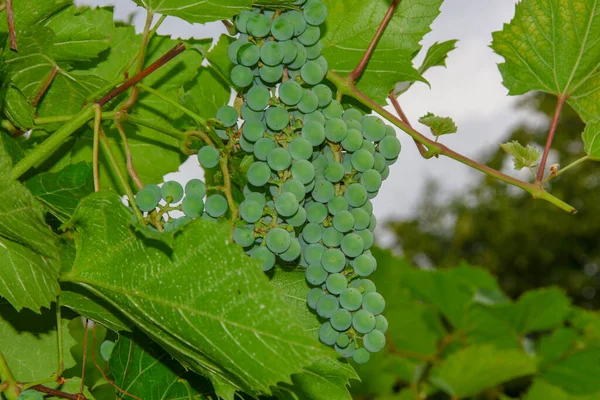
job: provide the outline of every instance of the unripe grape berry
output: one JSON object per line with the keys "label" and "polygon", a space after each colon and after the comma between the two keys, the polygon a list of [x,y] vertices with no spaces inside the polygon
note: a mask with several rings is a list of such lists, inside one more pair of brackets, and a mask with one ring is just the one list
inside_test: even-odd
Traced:
{"label": "unripe grape berry", "polygon": [[164,200],[170,203],[176,203],[180,201],[183,197],[184,193],[184,189],[178,182],[174,181],[168,181],[163,184],[161,188],[161,195]]}
{"label": "unripe grape berry", "polygon": [[199,150],[198,155],[198,159],[201,166],[208,169],[216,167],[218,165],[220,156],[218,150],[213,147],[209,146],[204,146]]}
{"label": "unripe grape berry", "polygon": [[262,262],[262,271],[269,271],[274,267],[276,259],[275,255],[271,251],[265,247],[258,247],[251,253],[251,258],[256,259]]}

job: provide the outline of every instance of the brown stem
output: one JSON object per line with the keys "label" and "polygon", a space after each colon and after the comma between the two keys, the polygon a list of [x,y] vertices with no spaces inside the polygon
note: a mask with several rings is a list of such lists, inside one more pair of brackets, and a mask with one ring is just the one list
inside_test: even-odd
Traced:
{"label": "brown stem", "polygon": [[6,0],[6,6],[7,20],[10,39],[10,48],[14,51],[18,51],[16,32],[14,18],[13,8],[13,4],[12,0]]}
{"label": "brown stem", "polygon": [[93,137],[93,177],[95,193],[96,192],[100,191],[99,168],[99,135],[101,126],[102,116],[102,110],[100,106],[96,104],[95,109],[94,134]]}
{"label": "brown stem", "polygon": [[35,385],[29,389],[37,391],[41,393],[45,393],[53,396],[65,399],[76,400],[88,400],[82,393],[76,394],[71,394],[63,392],[58,390],[52,389],[42,385]]}
{"label": "brown stem", "polygon": [[[413,128],[409,121],[406,115],[400,105],[398,101],[396,96],[391,92],[389,96],[391,103],[398,114],[400,118],[408,127]],[[419,143],[415,138],[414,141],[421,155],[425,158],[427,153],[427,149],[424,145]]]}
{"label": "brown stem", "polygon": [[44,94],[47,90],[50,85],[53,81],[58,71],[58,66],[54,65],[49,74],[46,78],[42,83],[42,85],[35,98],[32,100],[31,104],[35,109],[39,103]]}
{"label": "brown stem", "polygon": [[232,188],[230,175],[228,169],[228,164],[229,158],[227,155],[223,155],[220,159],[219,163],[220,163],[221,170],[223,174],[224,184],[224,192],[231,210],[232,219],[234,222],[237,218],[238,211],[235,205],[232,192]]}
{"label": "brown stem", "polygon": [[179,43],[152,64],[130,79],[100,99],[96,101],[96,104],[103,106],[107,103],[133,86],[177,56],[187,49],[183,43]]}
{"label": "brown stem", "polygon": [[135,168],[127,137],[120,121],[120,116],[114,119],[114,124],[118,131],[121,137],[126,155],[126,160],[127,170],[129,174],[136,186],[139,191],[144,187],[144,185]]}
{"label": "brown stem", "polygon": [[348,79],[349,82],[352,83],[356,82],[360,77],[364,71],[374,51],[377,44],[384,32],[401,0],[394,0],[390,6],[375,35],[373,39],[362,58],[356,68],[349,74]]}
{"label": "brown stem", "polygon": [[566,100],[566,95],[561,95],[558,99],[557,105],[555,111],[547,139],[543,155],[538,170],[536,179],[536,183],[541,186],[541,183],[544,177],[545,172],[545,168],[549,154],[556,131],[562,110]]}

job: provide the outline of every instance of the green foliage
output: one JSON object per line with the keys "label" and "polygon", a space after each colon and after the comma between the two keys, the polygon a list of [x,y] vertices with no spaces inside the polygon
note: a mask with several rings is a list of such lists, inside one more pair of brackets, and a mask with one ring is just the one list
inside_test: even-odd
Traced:
{"label": "green foliage", "polygon": [[525,147],[517,141],[512,141],[500,145],[501,149],[505,151],[509,155],[513,157],[514,169],[519,170],[526,168],[531,169],[539,165],[539,162],[542,155],[535,147],[529,145]]}
{"label": "green foliage", "polygon": [[420,123],[430,128],[432,133],[436,138],[442,135],[452,134],[457,132],[458,128],[452,119],[448,117],[440,117],[435,115],[431,113],[427,113],[426,115],[422,116],[419,120]]}

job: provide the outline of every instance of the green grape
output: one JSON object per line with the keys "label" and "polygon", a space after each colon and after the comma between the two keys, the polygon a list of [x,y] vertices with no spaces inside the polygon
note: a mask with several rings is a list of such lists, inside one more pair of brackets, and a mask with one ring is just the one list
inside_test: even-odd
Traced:
{"label": "green grape", "polygon": [[244,88],[250,86],[254,80],[254,76],[251,69],[245,66],[237,65],[232,70],[230,76],[233,83],[240,88]]}
{"label": "green grape", "polygon": [[262,246],[256,248],[251,254],[251,258],[258,260],[262,262],[262,271],[269,271],[274,267],[276,259],[275,255],[267,248]]}
{"label": "green grape", "polygon": [[275,203],[275,207],[279,215],[285,217],[289,217],[293,215],[298,211],[299,207],[299,203],[295,195],[289,192],[287,193],[283,193],[276,198]]}
{"label": "green grape", "polygon": [[291,237],[288,231],[282,228],[273,228],[267,233],[266,238],[266,243],[268,248],[276,254],[280,254],[286,251],[290,248],[291,244]]}
{"label": "green grape", "polygon": [[368,151],[368,152],[374,156],[374,155],[376,152],[375,145],[369,140],[365,139],[364,141],[363,139],[363,144],[361,148]]}
{"label": "green grape", "polygon": [[242,219],[247,222],[252,223],[256,223],[262,218],[263,214],[263,206],[258,202],[254,200],[246,199],[240,204],[239,208],[239,212]]}
{"label": "green grape", "polygon": [[376,291],[376,287],[374,283],[370,280],[368,279],[356,279],[351,282],[349,286],[353,288],[357,288],[361,293],[369,293],[374,292]]}
{"label": "green grape", "polygon": [[355,223],[354,228],[359,231],[366,229],[367,229],[370,223],[370,217],[369,213],[365,210],[361,208],[356,208],[351,211],[354,217],[355,221]]}
{"label": "green grape", "polygon": [[242,33],[247,33],[247,23],[250,18],[256,14],[253,11],[245,10],[236,16],[235,23],[235,25],[238,31]]}
{"label": "green grape", "polygon": [[[354,120],[345,120],[349,129],[353,129],[358,130],[361,134],[361,139],[362,137],[362,125],[360,121]],[[362,138],[361,140],[361,147],[362,145]]]}
{"label": "green grape", "polygon": [[332,294],[339,295],[343,290],[347,288],[347,281],[346,276],[340,273],[334,273],[327,276],[326,284],[327,290]]}
{"label": "green grape", "polygon": [[208,197],[205,204],[205,209],[208,214],[213,218],[217,218],[225,214],[228,208],[228,203],[224,196],[219,194],[215,194]]}
{"label": "green grape", "polygon": [[[301,77],[307,84],[312,85],[317,85],[322,81],[325,76],[325,74],[320,65],[315,61],[309,61],[303,65],[301,69]],[[317,96],[317,103],[319,106],[320,102],[318,97],[315,92],[315,96]]]}
{"label": "green grape", "polygon": [[185,192],[186,196],[194,196],[202,198],[206,195],[206,186],[204,182],[202,180],[198,179],[192,179],[186,184],[185,188]]}
{"label": "green grape", "polygon": [[316,180],[315,187],[312,192],[312,196],[315,201],[326,204],[334,197],[335,193],[335,189],[334,185],[330,182],[324,179]]}
{"label": "green grape", "polygon": [[225,127],[232,127],[237,124],[239,117],[236,109],[232,107],[228,106],[223,106],[218,110],[216,115],[217,119],[221,121]]}
{"label": "green grape", "polygon": [[369,276],[375,271],[376,265],[376,261],[373,257],[366,254],[362,254],[357,257],[352,263],[353,269],[355,273],[359,276],[364,277]]}
{"label": "green grape", "polygon": [[370,218],[370,224],[368,228],[370,231],[374,231],[377,225],[377,220],[375,216],[376,215],[371,215]]}
{"label": "green grape", "polygon": [[385,181],[389,176],[390,171],[388,166],[387,165],[381,173],[382,179],[383,180]]}
{"label": "green grape", "polygon": [[312,181],[315,177],[315,171],[314,167],[310,161],[304,160],[300,160],[294,162],[291,170],[293,178],[298,180],[306,185]]}
{"label": "green grape", "polygon": [[305,46],[300,43],[296,41],[293,42],[296,48],[296,57],[293,62],[289,63],[289,70],[290,78],[295,79],[292,75],[292,70],[298,70],[306,63],[307,59],[307,52]]}
{"label": "green grape", "polygon": [[320,298],[325,295],[325,292],[320,288],[313,288],[308,292],[307,297],[307,305],[312,309],[316,309],[317,303]]}
{"label": "green grape", "polygon": [[362,119],[363,117],[362,113],[357,109],[353,108],[348,108],[350,109],[345,110],[343,116],[344,121],[348,122],[348,121],[352,120],[356,120],[357,121]]}
{"label": "green grape", "polygon": [[352,357],[354,361],[358,364],[364,364],[368,362],[370,358],[370,353],[364,348],[358,348],[354,353]]}
{"label": "green grape", "polygon": [[400,142],[396,137],[392,136],[385,136],[379,143],[378,147],[378,151],[388,160],[395,160],[399,155],[401,151],[401,146]]}
{"label": "green grape", "polygon": [[156,184],[149,184],[144,187],[144,189],[150,190],[154,192],[157,196],[159,200],[159,202],[162,197],[161,188]]}
{"label": "green grape", "polygon": [[266,36],[270,33],[271,27],[271,20],[266,15],[262,14],[255,14],[247,20],[246,27],[247,33],[252,36],[258,38],[262,38]]}
{"label": "green grape", "polygon": [[[316,26],[309,26],[304,33],[297,38],[298,41],[306,47],[312,47],[318,43],[321,36],[321,29]],[[307,52],[307,59],[308,57],[308,50]]]}
{"label": "green grape", "polygon": [[343,348],[336,344],[335,343],[334,348],[343,358],[348,358],[352,357],[356,350],[356,347],[353,345],[348,345],[347,347]]}
{"label": "green grape", "polygon": [[335,162],[331,162],[325,167],[324,171],[324,178],[333,183],[339,182],[343,179],[344,175],[344,169],[341,163]]}
{"label": "green grape", "polygon": [[318,264],[310,264],[305,273],[306,279],[310,284],[315,285],[319,285],[323,284],[326,280],[329,274]]}
{"label": "green grape", "polygon": [[356,233],[362,238],[364,245],[364,251],[368,250],[372,247],[374,243],[374,239],[373,234],[370,230],[366,229],[365,230],[357,231]]}
{"label": "green grape", "polygon": [[386,318],[382,315],[377,315],[376,318],[376,328],[374,328],[384,334],[387,332],[388,328],[388,322]]}
{"label": "green grape", "polygon": [[303,13],[306,20],[308,24],[313,25],[320,25],[324,23],[328,15],[328,10],[326,6],[322,2],[318,0],[309,0],[304,7]]}
{"label": "green grape", "polygon": [[193,218],[201,216],[204,210],[204,204],[203,197],[195,195],[188,195],[183,199],[182,206],[182,210],[184,214],[188,217]]}
{"label": "green grape", "polygon": [[310,244],[316,243],[320,241],[322,237],[323,229],[321,225],[316,223],[308,223],[302,231],[302,235],[305,241]]}
{"label": "green grape", "polygon": [[319,299],[317,303],[317,308],[316,310],[318,315],[324,318],[330,318],[335,311],[339,309],[339,303],[337,297],[330,294],[326,294]]}
{"label": "green grape", "polygon": [[[328,70],[328,63],[324,56],[321,56],[314,60],[314,61],[318,62],[321,66],[321,67],[325,74],[327,74]],[[343,108],[340,103],[336,101],[332,101],[332,104],[336,103],[338,104],[334,107],[340,107],[333,118],[341,118],[343,114]]]}
{"label": "green grape", "polygon": [[336,340],[336,346],[338,346],[340,348],[345,348],[350,344],[350,340],[347,334],[345,334],[341,333],[343,334],[339,334]]}
{"label": "green grape", "polygon": [[297,238],[292,238],[291,241],[290,247],[284,252],[279,255],[279,257],[283,260],[288,262],[292,262],[300,257],[301,253],[301,245]]}
{"label": "green grape", "polygon": [[385,301],[382,295],[376,292],[371,292],[363,295],[363,303],[362,305],[363,309],[368,311],[374,315],[379,315],[384,311],[385,307]]}
{"label": "green grape", "polygon": [[264,111],[254,111],[249,108],[246,103],[244,103],[241,109],[241,114],[242,118],[245,122],[252,121],[262,121],[264,118]]}
{"label": "green grape", "polygon": [[301,100],[298,106],[299,111],[305,114],[309,114],[317,110],[319,101],[316,95],[312,91],[305,89]]}
{"label": "green grape", "polygon": [[307,216],[309,222],[319,224],[323,223],[327,217],[328,213],[327,207],[323,204],[319,203],[313,203],[307,206]]}
{"label": "green grape", "polygon": [[250,67],[255,66],[258,62],[260,58],[260,49],[255,45],[251,43],[246,43],[239,48],[237,55],[237,59],[239,64],[243,66]]}
{"label": "green grape", "polygon": [[[18,396],[17,400],[44,400],[44,398],[43,394],[35,390],[26,390],[22,392]],[[337,331],[335,331],[336,336],[338,335]]]}
{"label": "green grape", "polygon": [[315,121],[308,121],[303,126],[301,135],[313,146],[319,146],[324,142],[325,138],[325,130],[324,125],[320,123]]}
{"label": "green grape", "polygon": [[254,149],[254,144],[251,142],[247,140],[242,136],[239,139],[239,144],[241,148],[244,152],[251,153],[253,153]]}
{"label": "green grape", "polygon": [[160,194],[157,194],[155,190],[146,187],[138,192],[135,197],[136,204],[142,212],[150,212],[155,210],[160,200]]}
{"label": "green grape", "polygon": [[346,258],[344,254],[338,249],[327,249],[323,254],[321,261],[321,264],[326,271],[332,273],[337,273],[342,271],[346,265]]}
{"label": "green grape", "polygon": [[274,41],[269,41],[263,45],[260,49],[260,58],[263,63],[268,66],[276,66],[282,63],[284,58],[284,51],[282,47],[278,42]]}
{"label": "green grape", "polygon": [[[271,152],[277,148],[277,144],[273,140],[269,138],[260,138],[254,145],[254,149],[253,153],[256,158],[261,161],[266,161],[268,156]],[[247,124],[252,121],[247,121],[246,124]]]}
{"label": "green grape", "polygon": [[291,11],[283,14],[288,18],[294,27],[294,35],[297,36],[301,35],[305,31],[307,27],[307,23],[304,17],[300,12],[296,11]]}
{"label": "green grape", "polygon": [[254,237],[254,233],[253,229],[246,228],[242,227],[236,227],[233,234],[233,239],[235,243],[242,247],[248,247],[254,244],[255,239]]}
{"label": "green grape", "polygon": [[271,25],[271,32],[274,38],[279,41],[285,41],[291,39],[294,35],[294,26],[291,20],[285,15],[281,15],[274,20]]}
{"label": "green grape", "polygon": [[346,138],[347,134],[347,128],[346,124],[343,120],[335,118],[336,119],[330,119],[326,124],[325,129],[326,133],[326,137],[330,142],[338,143],[342,141]]}
{"label": "green grape", "polygon": [[298,227],[302,226],[306,223],[307,217],[307,213],[304,207],[299,207],[298,211],[291,217],[287,218],[286,222],[290,225],[294,227]]}
{"label": "green grape", "polygon": [[[326,121],[325,117],[323,115],[320,111],[317,110],[304,116],[304,124],[306,125],[309,121],[313,121],[317,122],[321,125],[324,126]],[[324,139],[324,135],[323,133],[323,137]]]}
{"label": "green grape", "polygon": [[292,80],[288,80],[281,84],[279,88],[279,94],[280,100],[284,103],[289,106],[294,106],[298,104],[302,98],[303,90],[299,83]]}
{"label": "green grape", "polygon": [[378,330],[374,330],[363,337],[363,343],[366,350],[373,353],[381,351],[385,347],[386,341],[384,333]]}
{"label": "green grape", "polygon": [[311,46],[306,47],[307,55],[308,60],[313,60],[320,57],[322,54],[323,45],[321,41],[317,41],[317,43]]}
{"label": "green grape", "polygon": [[383,139],[386,135],[386,129],[385,125],[381,119],[375,116],[365,116],[362,121],[363,132],[363,136],[367,139],[373,142],[377,142]]}
{"label": "green grape", "polygon": [[261,207],[264,207],[266,204],[266,198],[265,194],[258,192],[252,192],[248,186],[246,186],[245,188],[244,186],[244,191],[245,199],[255,201],[260,204]]}
{"label": "green grape", "polygon": [[[336,341],[339,334],[332,326],[328,320],[327,322],[323,323],[319,329],[319,338],[324,344],[329,345],[334,345]],[[321,297],[317,303],[317,308],[322,299],[329,295],[324,295],[326,296]]]}
{"label": "green grape", "polygon": [[242,135],[248,142],[253,143],[257,141],[262,138],[266,130],[263,122],[256,120],[249,120],[251,121],[246,121],[242,127]]}
{"label": "green grape", "polygon": [[[271,20],[275,17],[275,12],[274,10],[270,10],[264,9],[263,8],[262,13],[266,16]],[[261,11],[260,9],[256,8],[255,7],[256,12]]]}
{"label": "green grape", "polygon": [[329,213],[334,216],[343,211],[347,211],[348,209],[348,204],[345,198],[341,196],[334,196],[330,201],[327,207],[328,207]]}
{"label": "green grape", "polygon": [[283,75],[284,69],[283,65],[271,66],[267,66],[265,65],[260,68],[259,74],[261,79],[268,84],[272,85],[278,83],[282,79]]}
{"label": "green grape", "polygon": [[288,40],[280,43],[284,52],[284,56],[283,63],[286,64],[290,64],[294,62],[298,55],[298,48],[294,42],[290,40]]}
{"label": "green grape", "polygon": [[242,46],[248,43],[248,40],[239,39],[231,43],[228,47],[228,57],[232,63],[237,64],[238,64],[238,62],[237,55],[240,48]]}
{"label": "green grape", "polygon": [[374,165],[373,169],[380,173],[381,176],[381,174],[387,165],[385,157],[378,152],[377,151],[374,155]]}
{"label": "green grape", "polygon": [[292,193],[300,203],[303,200],[305,195],[304,186],[301,182],[295,179],[290,179],[283,184],[282,189],[284,193]]}
{"label": "green grape", "polygon": [[353,153],[352,158],[352,164],[355,169],[360,172],[363,172],[374,167],[374,156],[368,150],[360,149]]}
{"label": "green grape", "polygon": [[386,125],[386,136],[391,136],[396,137],[396,131],[394,127],[389,125]]}
{"label": "green grape", "polygon": [[343,238],[343,234],[337,230],[333,227],[329,227],[323,230],[322,239],[324,244],[329,247],[339,247]]}
{"label": "green grape", "polygon": [[[360,333],[365,334],[370,332],[374,330],[376,323],[375,316],[370,312],[366,310],[362,309],[354,313],[352,324],[355,330]],[[363,307],[364,305],[364,299],[363,301]]]}
{"label": "green grape", "polygon": [[315,244],[310,244],[304,247],[303,253],[305,260],[309,265],[314,264],[320,264],[322,256],[326,248],[319,243],[313,243]]}
{"label": "green grape", "polygon": [[381,188],[382,184],[382,179],[380,173],[374,169],[368,169],[361,175],[360,182],[365,188],[369,192],[377,192]]}
{"label": "green grape", "polygon": [[[352,323],[352,314],[348,310],[342,309],[337,309],[333,314],[330,319],[330,323],[335,330],[339,332],[343,332],[349,329]],[[348,345],[348,340],[347,335],[345,342],[342,338],[342,344]]]}
{"label": "green grape", "polygon": [[359,207],[363,205],[367,200],[367,192],[365,188],[361,185],[356,183],[353,183],[347,187],[344,196],[348,202],[351,207]]}
{"label": "green grape", "polygon": [[248,91],[246,98],[246,103],[251,110],[256,111],[262,111],[268,106],[271,96],[269,91],[266,87],[254,86]]}
{"label": "green grape", "polygon": [[[323,84],[319,84],[312,88],[313,93],[317,96],[319,103],[319,107],[323,108],[324,107],[328,106],[331,102],[333,98],[333,94],[331,89],[327,85]],[[320,65],[319,68],[320,70]]]}
{"label": "green grape", "polygon": [[269,153],[267,157],[267,162],[271,169],[275,171],[281,171],[286,170],[291,166],[292,160],[290,153],[286,149],[282,148],[277,148]]}
{"label": "green grape", "polygon": [[342,240],[340,248],[348,257],[352,258],[360,256],[364,251],[364,243],[362,237],[355,233],[346,234]]}
{"label": "green grape", "polygon": [[[344,110],[342,105],[336,100],[332,100],[330,104],[325,108],[322,110],[325,117],[329,119],[338,118],[342,118],[343,116]],[[327,68],[323,68],[325,72],[326,70],[327,72]],[[322,57],[321,58],[320,58],[314,61],[319,61]]]}
{"label": "green grape", "polygon": [[350,211],[340,211],[334,215],[333,222],[333,227],[338,231],[342,233],[348,232],[352,230],[354,226],[354,217]]}
{"label": "green grape", "polygon": [[358,289],[350,287],[343,290],[340,294],[339,299],[341,307],[350,311],[354,311],[358,310],[361,306],[363,297],[361,293]]}
{"label": "green grape", "polygon": [[108,361],[110,358],[114,349],[115,345],[115,343],[111,341],[106,340],[101,344],[100,351],[102,357],[104,361]]}
{"label": "green grape", "polygon": [[361,206],[361,208],[365,210],[369,215],[369,219],[373,212],[373,205],[371,201],[366,201],[364,205]]}
{"label": "green grape", "polygon": [[302,137],[296,137],[288,144],[288,149],[291,155],[294,160],[308,160],[312,155],[313,151],[313,147],[311,143],[306,139]]}
{"label": "green grape", "polygon": [[363,141],[363,137],[361,132],[355,129],[349,128],[345,137],[341,143],[343,149],[349,152],[354,152],[362,148]]}
{"label": "green grape", "polygon": [[287,110],[282,107],[277,106],[275,107],[271,107],[267,110],[265,114],[267,126],[274,131],[281,131],[289,125],[290,121],[290,116]]}
{"label": "green grape", "polygon": [[213,147],[209,146],[203,146],[199,151],[197,156],[199,162],[202,167],[208,169],[216,167],[218,165],[220,156],[218,150]]}

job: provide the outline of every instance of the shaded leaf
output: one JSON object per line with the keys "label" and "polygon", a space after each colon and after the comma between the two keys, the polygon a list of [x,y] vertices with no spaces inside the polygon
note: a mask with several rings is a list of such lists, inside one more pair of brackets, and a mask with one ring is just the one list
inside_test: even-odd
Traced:
{"label": "shaded leaf", "polygon": [[234,65],[230,60],[228,56],[228,47],[236,39],[226,35],[221,35],[216,45],[208,53],[206,57],[210,64],[228,84],[231,87],[235,87],[230,77],[231,71],[234,67]]}
{"label": "shaded leaf", "polygon": [[20,90],[13,85],[9,85],[7,90],[3,108],[6,116],[16,127],[26,130],[34,126],[34,110],[30,103]]}
{"label": "shaded leaf", "polygon": [[582,135],[584,146],[584,151],[591,159],[596,160],[600,160],[600,122],[587,124]]}
{"label": "shaded leaf", "polygon": [[514,167],[516,170],[520,170],[524,168],[533,168],[540,164],[539,163],[541,157],[541,153],[534,147],[529,145],[526,147],[522,146],[518,141],[512,141],[500,145],[501,148],[509,155],[513,157]]}
{"label": "shaded leaf", "polygon": [[202,67],[199,72],[196,79],[185,86],[183,92],[182,103],[191,110],[200,116],[206,119],[211,118],[215,118],[217,111],[221,106],[227,104],[231,94],[231,90],[229,84],[211,68],[207,67]]}
{"label": "shaded leaf", "polygon": [[550,400],[548,399],[557,400],[596,400],[600,393],[596,393],[588,396],[579,396],[570,394],[566,392],[559,387],[552,385],[552,384],[541,379],[535,379],[532,386],[531,386],[526,394],[523,398],[523,400]]}
{"label": "shaded leaf", "polygon": [[519,298],[519,300],[514,305],[509,307],[509,318],[516,330],[521,334],[552,329],[561,324],[567,317],[570,311],[570,301],[563,291],[557,288],[547,288],[527,292]]}
{"label": "shaded leaf", "polygon": [[594,347],[571,353],[568,357],[563,357],[551,365],[545,365],[541,367],[541,376],[547,381],[561,388],[569,393],[580,395],[586,395],[600,391],[600,381],[598,377],[600,374],[600,347]]}
{"label": "shaded leaf", "polygon": [[452,118],[448,117],[440,117],[435,115],[430,112],[419,119],[419,123],[420,123],[430,128],[433,135],[437,137],[443,135],[456,133],[458,129]]}
{"label": "shaded leaf", "polygon": [[542,363],[545,363],[557,361],[574,346],[578,337],[577,333],[573,329],[561,327],[550,334],[550,335],[542,337],[538,345],[536,353]]}

